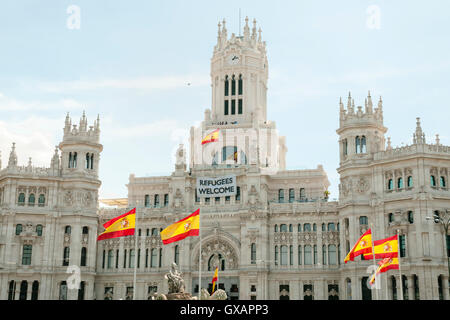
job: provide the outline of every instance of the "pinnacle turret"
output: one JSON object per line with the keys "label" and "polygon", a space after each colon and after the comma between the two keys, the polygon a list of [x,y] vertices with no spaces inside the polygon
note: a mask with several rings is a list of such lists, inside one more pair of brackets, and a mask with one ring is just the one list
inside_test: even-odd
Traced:
{"label": "pinnacle turret", "polygon": [[15,142],[12,143],[12,148],[10,154],[8,163],[8,167],[13,167],[17,166],[17,156],[15,150]]}

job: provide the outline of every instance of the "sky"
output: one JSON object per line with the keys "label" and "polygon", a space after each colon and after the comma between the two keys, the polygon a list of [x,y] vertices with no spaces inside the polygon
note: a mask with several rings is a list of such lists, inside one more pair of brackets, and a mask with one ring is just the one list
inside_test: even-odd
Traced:
{"label": "sky", "polygon": [[35,166],[49,166],[55,147],[62,139],[65,115],[68,111],[76,124],[85,109],[89,126],[100,115],[101,142],[104,148],[101,155],[99,175],[102,182],[99,198],[127,197],[126,185],[131,172],[138,176],[169,176],[174,168],[174,153],[179,143],[185,140],[189,127],[202,121],[205,108],[211,108],[210,61],[217,38],[217,23],[225,18],[229,36],[233,32],[239,35],[239,9],[243,27],[245,17],[255,18],[267,45],[269,72],[267,104],[269,120],[275,121],[280,135],[287,136],[287,169],[308,169],[323,165],[330,181],[330,199],[338,198],[339,177],[336,170],[339,165],[338,145],[339,97],[346,98],[350,90],[357,106],[363,105],[369,90],[375,102],[382,96],[384,108],[384,124],[394,147],[411,144],[417,116],[429,142],[435,141],[435,134],[440,134],[441,144],[450,145],[450,54],[450,2],[444,0],[418,1],[349,0],[345,1],[179,1],[49,0],[33,1],[0,1],[0,148],[3,167],[7,164],[12,142],[16,142],[19,165],[26,165],[30,156]]}

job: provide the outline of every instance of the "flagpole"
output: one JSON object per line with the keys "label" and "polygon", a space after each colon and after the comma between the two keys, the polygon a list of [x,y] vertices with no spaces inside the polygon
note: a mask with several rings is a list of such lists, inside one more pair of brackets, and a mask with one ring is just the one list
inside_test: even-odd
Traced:
{"label": "flagpole", "polygon": [[376,300],[380,300],[379,299],[378,293],[376,285],[377,281],[376,276],[377,278],[376,270],[377,270],[375,257],[374,242],[374,235],[373,222],[372,224],[372,229],[371,227],[372,235],[372,242],[371,240],[372,248],[372,253],[373,261],[375,269],[375,284],[376,296]]}
{"label": "flagpole", "polygon": [[398,249],[398,258],[399,270],[400,280],[400,284],[401,300],[404,300],[403,283],[401,268],[400,258],[401,254],[401,247],[399,237],[399,229],[397,229],[397,233]]}
{"label": "flagpole", "polygon": [[138,222],[138,211],[136,207],[135,222],[135,234],[134,232],[135,239],[135,243],[134,262],[134,267],[133,286],[133,300],[136,300],[136,281],[137,263],[137,254],[138,256],[137,247],[137,242],[138,234],[137,230]]}
{"label": "flagpole", "polygon": [[202,249],[201,226],[201,215],[199,211],[199,238],[200,242],[199,255],[199,294],[198,292],[199,296],[198,298],[200,301],[201,295],[201,259]]}

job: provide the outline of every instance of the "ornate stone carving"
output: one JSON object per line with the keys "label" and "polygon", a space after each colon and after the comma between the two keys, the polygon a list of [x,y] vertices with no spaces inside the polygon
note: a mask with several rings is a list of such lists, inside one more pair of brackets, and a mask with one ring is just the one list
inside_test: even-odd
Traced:
{"label": "ornate stone carving", "polygon": [[72,190],[69,190],[64,193],[64,205],[69,206],[69,207],[73,206],[75,200],[75,196]]}
{"label": "ornate stone carving", "polygon": [[365,177],[360,177],[357,182],[356,186],[356,190],[360,193],[366,193],[369,189],[369,183],[367,178]]}

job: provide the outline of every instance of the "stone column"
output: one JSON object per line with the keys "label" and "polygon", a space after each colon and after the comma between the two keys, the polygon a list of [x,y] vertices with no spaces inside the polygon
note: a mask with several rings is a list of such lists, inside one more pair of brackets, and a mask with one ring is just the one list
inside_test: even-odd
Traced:
{"label": "stone column", "polygon": [[415,299],[414,294],[414,279],[412,275],[408,275],[410,276],[407,276],[408,294],[408,298],[409,300],[413,300]]}

